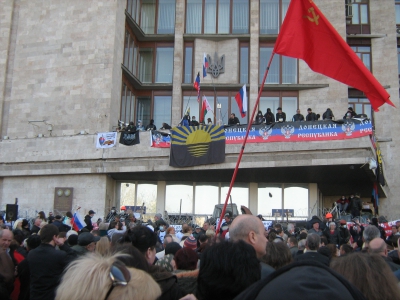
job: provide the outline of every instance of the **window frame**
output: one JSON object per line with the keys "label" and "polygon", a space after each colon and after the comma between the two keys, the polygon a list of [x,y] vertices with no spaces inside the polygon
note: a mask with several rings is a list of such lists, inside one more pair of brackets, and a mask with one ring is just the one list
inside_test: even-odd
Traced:
{"label": "window frame", "polygon": [[206,0],[201,0],[202,4],[201,17],[201,25],[200,32],[192,33],[187,33],[188,26],[187,19],[188,13],[187,8],[188,10],[188,0],[185,0],[185,19],[184,34],[196,35],[199,34],[207,34],[211,35],[226,34],[242,35],[246,35],[250,34],[250,1],[248,1],[248,14],[247,18],[248,22],[247,27],[247,33],[233,33],[233,7],[235,0],[229,0],[229,29],[227,34],[226,32],[220,33],[219,30],[219,6],[220,2],[225,0],[214,0],[216,5],[215,10],[216,17],[215,22],[215,33],[205,33],[205,12]]}
{"label": "window frame", "polygon": [[[371,33],[370,24],[370,9],[369,0],[350,0],[350,2],[346,5],[351,5],[353,14],[351,18],[350,17],[346,17],[346,30],[347,34],[369,34]],[[361,19],[362,17],[362,12],[361,7],[366,5],[367,9],[367,22],[363,23]],[[354,21],[355,15],[354,11],[357,11],[358,19],[358,23],[353,23]]]}
{"label": "window frame", "polygon": [[[260,107],[261,102],[262,98],[275,97],[279,99],[279,102],[277,106],[282,108],[282,111],[285,112],[286,116],[286,122],[290,121],[295,113],[296,113],[296,109],[299,108],[299,91],[262,91],[260,97],[260,102],[257,108],[257,110],[261,110],[264,116],[265,112],[266,114],[266,109],[262,110]],[[292,113],[285,110],[285,106],[283,104],[283,98],[287,97],[297,98],[297,103],[295,106],[295,110],[292,115]],[[271,112],[272,112],[275,118],[276,115],[276,108],[271,108]],[[301,112],[304,116],[305,116],[305,112]]]}

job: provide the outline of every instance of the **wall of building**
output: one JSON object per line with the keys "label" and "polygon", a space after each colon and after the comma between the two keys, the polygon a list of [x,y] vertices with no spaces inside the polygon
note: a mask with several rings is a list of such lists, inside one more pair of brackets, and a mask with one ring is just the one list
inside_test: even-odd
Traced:
{"label": "wall of building", "polygon": [[[52,124],[52,136],[74,135],[83,130],[90,133],[98,131],[109,131],[116,120],[119,113],[114,107],[119,104],[121,89],[121,65],[123,52],[124,24],[124,1],[100,1],[88,2],[79,0],[47,2],[19,0],[14,13],[18,15],[17,24],[12,23],[13,34],[16,34],[14,56],[7,71],[12,74],[11,82],[6,86],[10,93],[6,95],[3,114],[8,116],[8,122],[2,124],[2,133],[11,137],[33,137],[39,134],[49,135],[48,124]],[[43,122],[28,123],[33,120],[45,120],[47,124]]]}
{"label": "wall of building", "polygon": [[53,176],[17,177],[8,177],[3,179],[3,186],[1,198],[0,210],[5,210],[6,204],[14,204],[15,198],[18,198],[19,210],[19,215],[23,217],[32,217],[36,216],[37,212],[43,210],[46,214],[54,209],[54,201],[55,187],[74,187],[73,194],[72,210],[79,206],[82,215],[87,214],[89,210],[93,209],[100,218],[104,213],[106,200],[105,195],[107,195],[107,176],[102,174],[94,174],[81,176],[77,175]]}

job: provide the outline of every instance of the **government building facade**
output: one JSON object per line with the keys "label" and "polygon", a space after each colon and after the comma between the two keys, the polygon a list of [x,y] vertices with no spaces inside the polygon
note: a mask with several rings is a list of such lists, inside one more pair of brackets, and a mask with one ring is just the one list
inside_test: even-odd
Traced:
{"label": "government building facade", "polygon": [[[266,67],[290,2],[286,0],[138,0],[69,1],[0,0],[0,210],[18,201],[20,217],[33,217],[40,211],[60,213],[80,207],[83,215],[93,208],[99,217],[104,216],[112,207],[121,205],[146,206],[148,216],[157,213],[206,215],[212,213],[215,204],[224,202],[241,147],[241,144],[226,144],[225,163],[182,168],[169,167],[170,148],[150,147],[151,131],[140,132],[140,145],[126,146],[121,144],[105,149],[95,147],[98,133],[117,131],[118,121],[149,124],[152,119],[159,130],[165,122],[173,127],[178,125],[187,110],[199,121],[201,108],[193,83],[200,71],[200,97],[206,96],[213,110],[206,114],[213,124],[227,124],[229,116],[234,112],[242,125],[253,121],[250,117],[258,96]],[[368,135],[358,138],[338,140],[252,143],[247,143],[231,195],[234,203],[246,206],[254,213],[273,218],[272,209],[293,209],[295,217],[304,219],[313,215],[320,215],[343,195],[347,196],[359,192],[364,202],[370,202],[375,175],[370,166],[371,158],[376,159],[376,152]],[[330,107],[337,121],[342,119],[349,107],[371,119],[382,154],[386,185],[378,185],[379,199],[379,213],[393,221],[400,216],[400,135],[399,111],[385,103],[378,112],[372,112],[370,103],[362,92],[311,70],[304,61],[275,54],[257,109],[265,114],[268,107],[274,115],[280,106],[290,121],[298,108],[305,117],[309,108],[321,115]],[[317,6],[391,96],[391,101],[399,108],[399,66],[400,0],[314,0]],[[249,110],[244,118],[240,115],[235,96],[244,84],[247,92]],[[208,75],[203,78],[204,56],[209,61]]]}

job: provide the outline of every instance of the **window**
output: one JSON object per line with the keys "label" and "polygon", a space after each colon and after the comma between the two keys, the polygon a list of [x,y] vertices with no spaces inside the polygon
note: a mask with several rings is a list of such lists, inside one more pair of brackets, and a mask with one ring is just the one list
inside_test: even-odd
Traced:
{"label": "window", "polygon": [[130,34],[128,30],[126,30],[125,32],[125,36],[124,57],[124,66],[127,67],[132,74],[136,76],[137,53],[137,48],[133,35]]}
{"label": "window", "polygon": [[[139,47],[138,54],[139,52],[138,75],[137,76],[142,83],[153,83],[153,79],[155,83],[172,83],[173,71],[173,59],[174,55],[173,51],[173,47],[161,46],[156,45],[158,44],[152,44],[147,43],[148,46],[144,47]],[[156,54],[154,59],[154,53]]]}
{"label": "window", "polygon": [[187,0],[186,11],[186,34],[228,34],[230,33],[235,34],[249,34],[249,0]]}
{"label": "window", "polygon": [[189,44],[185,46],[184,61],[184,71],[183,82],[186,83],[191,83],[193,82],[192,71],[193,50],[193,44]]}
{"label": "window", "polygon": [[127,3],[127,11],[131,16],[133,20],[135,20],[136,23],[139,23],[140,2],[140,0],[128,0]]}
{"label": "window", "polygon": [[396,20],[396,24],[399,25],[400,25],[400,0],[395,0],[395,8]]}
{"label": "window", "polygon": [[[247,207],[249,206],[249,185],[246,183],[235,183],[235,184],[232,188],[231,192],[232,202],[236,204],[238,209],[243,205]],[[224,203],[229,189],[229,183],[222,183],[221,186],[221,203]],[[229,211],[229,204],[227,208]]]}
{"label": "window", "polygon": [[[238,106],[236,102],[235,97],[238,91],[228,91],[230,92],[219,91],[217,94],[217,102],[214,97],[210,91],[210,95],[205,95],[210,105],[213,109],[213,111],[207,113],[205,117],[205,121],[207,121],[207,118],[211,118],[213,124],[218,124],[219,122],[222,124],[228,124],[229,117],[231,113],[235,113],[239,120],[241,124],[247,124],[249,111],[243,119],[241,116]],[[192,92],[189,96],[187,91],[183,96],[182,113],[182,117],[189,107],[191,116],[195,116],[198,121],[201,109],[200,103],[197,102],[197,96]],[[222,108],[218,109],[218,104],[220,104]]]}
{"label": "window", "polygon": [[175,0],[161,0],[163,1],[159,1],[158,16],[158,21],[157,34],[172,34],[174,33],[175,21]]}
{"label": "window", "polygon": [[[157,184],[146,184],[142,183],[144,184],[138,184],[137,187],[137,204],[138,206],[142,205],[146,206],[146,213],[149,214],[155,214],[156,212],[157,189]],[[146,216],[150,218],[148,215]]]}
{"label": "window", "polygon": [[151,48],[141,48],[139,51],[139,80],[143,83],[151,83],[152,81],[152,75],[153,55],[153,49]]}
{"label": "window", "polygon": [[131,16],[134,21],[138,24],[145,34],[173,34],[175,26],[175,0],[127,0],[127,11]]}
{"label": "window", "polygon": [[290,1],[291,0],[260,0],[260,34],[278,34],[281,25],[283,21],[287,11]]}
{"label": "window", "polygon": [[214,210],[214,206],[219,203],[218,199],[219,195],[219,188],[218,183],[214,185],[210,183],[196,183],[195,194],[195,214],[208,214]]}
{"label": "window", "polygon": [[125,123],[129,123],[129,122],[134,120],[134,111],[135,107],[134,106],[135,100],[135,96],[134,94],[128,87],[125,83],[123,83],[122,88],[121,105],[120,120],[121,120]]}
{"label": "window", "polygon": [[164,48],[157,48],[156,51],[157,55],[156,56],[156,71],[155,76],[156,74],[155,82],[158,83],[172,83],[173,71],[173,53],[174,49],[171,47],[166,47]]}
{"label": "window", "polygon": [[193,213],[193,183],[185,184],[169,182],[166,187],[165,202],[165,208],[168,214],[178,214],[180,213],[185,214],[189,214]]}
{"label": "window", "polygon": [[247,84],[249,81],[249,46],[247,45],[241,45],[240,48],[240,83]]}
{"label": "window", "polygon": [[[268,84],[294,84],[298,82],[297,67],[297,59],[279,55],[275,54],[274,58],[272,61],[271,65],[266,82]],[[260,46],[259,81],[260,85],[264,77],[265,71],[267,67],[273,48],[272,46]]]}
{"label": "window", "polygon": [[138,120],[141,120],[143,125],[145,126],[150,123],[150,119],[154,119],[156,127],[160,128],[164,122],[170,124],[171,124],[171,117],[172,99],[171,92],[166,92],[158,91],[153,93],[149,91],[141,92],[138,96],[138,92],[134,92],[126,83],[123,83],[122,87],[120,119],[126,124],[133,120],[136,124]]}
{"label": "window", "polygon": [[164,122],[170,125],[171,125],[171,117],[172,97],[170,96],[154,96],[154,111],[153,115],[154,123],[157,127],[157,128],[161,128]]}
{"label": "window", "polygon": [[351,46],[352,49],[358,56],[363,62],[366,67],[372,72],[371,67],[371,47],[369,46]]}
{"label": "window", "polygon": [[354,111],[358,114],[366,114],[370,119],[372,115],[372,108],[370,102],[367,98],[349,98],[349,107],[352,107]]}
{"label": "window", "polygon": [[[278,184],[258,183],[258,213],[268,217],[273,217],[272,212],[273,209],[294,209],[294,219],[307,218],[308,214],[308,188],[306,185],[286,184]],[[286,219],[286,217],[282,217],[278,219]]]}
{"label": "window", "polygon": [[295,113],[296,115],[296,110],[298,107],[298,92],[292,91],[287,91],[283,92],[263,92],[260,98],[259,107],[259,111],[260,109],[264,115],[269,107],[270,108],[275,117],[277,110],[278,107],[281,107],[283,112],[285,112],[286,116],[286,121],[290,121]]}
{"label": "window", "polygon": [[347,21],[347,34],[370,34],[369,15],[369,0],[350,0],[347,5],[347,17],[346,15]]}

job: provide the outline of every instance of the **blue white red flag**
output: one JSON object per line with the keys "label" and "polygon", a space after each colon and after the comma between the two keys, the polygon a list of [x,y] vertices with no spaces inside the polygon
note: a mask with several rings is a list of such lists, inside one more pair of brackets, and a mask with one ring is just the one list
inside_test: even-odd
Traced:
{"label": "blue white red flag", "polygon": [[80,214],[79,211],[76,211],[71,219],[71,223],[73,230],[78,231],[80,231],[83,227],[87,226],[86,225],[84,221],[84,220]]}
{"label": "blue white red flag", "polygon": [[246,85],[244,85],[236,95],[235,98],[238,105],[241,116],[243,119],[246,115],[247,109],[247,100]]}
{"label": "blue white red flag", "polygon": [[196,79],[193,85],[194,87],[197,91],[197,101],[200,102],[200,72],[198,72]]}
{"label": "blue white red flag", "polygon": [[207,70],[209,66],[209,64],[205,53],[204,52],[203,65],[203,78],[207,76]]}

